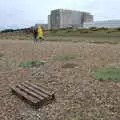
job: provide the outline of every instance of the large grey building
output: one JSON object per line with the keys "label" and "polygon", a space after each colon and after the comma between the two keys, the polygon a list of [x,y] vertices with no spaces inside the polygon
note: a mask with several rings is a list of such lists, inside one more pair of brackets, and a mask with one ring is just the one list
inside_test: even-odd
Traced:
{"label": "large grey building", "polygon": [[86,23],[92,23],[93,21],[93,15],[89,14],[91,13],[77,11],[69,10],[59,9],[55,9],[57,10],[52,10],[50,15],[48,15],[48,29],[57,29],[66,28],[73,27],[77,28],[79,27],[83,27],[83,24]]}

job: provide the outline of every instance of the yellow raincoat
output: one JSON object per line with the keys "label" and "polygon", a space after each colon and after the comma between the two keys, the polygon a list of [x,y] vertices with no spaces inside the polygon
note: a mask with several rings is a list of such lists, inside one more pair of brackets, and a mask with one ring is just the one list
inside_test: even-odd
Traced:
{"label": "yellow raincoat", "polygon": [[43,37],[43,31],[41,27],[42,26],[38,26],[38,38],[42,39]]}

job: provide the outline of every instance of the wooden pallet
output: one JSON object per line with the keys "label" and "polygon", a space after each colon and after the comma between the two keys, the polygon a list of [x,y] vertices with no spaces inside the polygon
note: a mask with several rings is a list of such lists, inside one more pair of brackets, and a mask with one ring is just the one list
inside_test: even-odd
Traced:
{"label": "wooden pallet", "polygon": [[14,93],[24,99],[30,104],[36,107],[39,107],[45,104],[47,104],[51,102],[53,99],[54,101],[55,96],[54,98],[54,93],[50,92],[38,84],[34,84],[30,82],[25,82],[23,83],[17,84],[16,86],[12,86],[11,88],[13,93]]}

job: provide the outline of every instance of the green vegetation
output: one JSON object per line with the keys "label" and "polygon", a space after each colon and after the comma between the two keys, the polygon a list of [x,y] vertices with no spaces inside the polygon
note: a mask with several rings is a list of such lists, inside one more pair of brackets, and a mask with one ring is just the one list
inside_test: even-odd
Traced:
{"label": "green vegetation", "polygon": [[76,56],[70,56],[66,55],[68,56],[58,56],[57,55],[56,60],[61,61],[68,61],[76,58],[74,57]]}
{"label": "green vegetation", "polygon": [[116,82],[120,82],[120,68],[110,67],[106,67],[108,68],[103,68],[99,69],[95,72],[93,72],[91,73],[92,77],[98,80],[102,81],[107,80]]}
{"label": "green vegetation", "polygon": [[8,40],[33,40],[33,37],[31,33],[19,32],[9,32],[7,33],[0,33],[0,39],[2,39],[5,40],[3,39]]}
{"label": "green vegetation", "polygon": [[103,43],[112,44],[116,44],[120,43],[120,30],[119,28],[117,29],[100,28],[99,29],[97,28],[91,28],[89,29],[71,29],[57,30],[47,31],[46,40],[51,41],[64,41],[68,42],[66,41],[79,42],[84,42],[98,44],[105,44]]}
{"label": "green vegetation", "polygon": [[114,36],[119,35],[120,38],[120,35],[117,33],[120,33],[120,30],[118,29],[114,29],[110,28],[112,29],[108,28],[110,29],[106,28],[91,28],[89,29],[70,29],[56,30],[52,30],[47,32],[47,35],[50,36],[80,36],[95,37],[100,37],[102,34],[103,37],[108,36],[109,33],[109,36]]}
{"label": "green vegetation", "polygon": [[[108,28],[110,29],[106,28],[93,28],[95,27],[88,29],[65,29],[55,30],[45,31],[45,40],[48,41],[62,41],[83,42],[99,44],[105,44],[103,43],[112,44],[116,44],[120,43],[120,28],[112,29],[114,28]],[[15,40],[33,40],[33,36],[32,32],[27,33],[27,32],[20,31],[18,32],[12,32],[4,33],[0,33],[0,39],[2,40],[6,39]]]}
{"label": "green vegetation", "polygon": [[28,61],[20,63],[19,67],[28,68],[36,67],[40,67],[40,66],[45,64],[47,62],[40,60],[34,60],[32,61]]}

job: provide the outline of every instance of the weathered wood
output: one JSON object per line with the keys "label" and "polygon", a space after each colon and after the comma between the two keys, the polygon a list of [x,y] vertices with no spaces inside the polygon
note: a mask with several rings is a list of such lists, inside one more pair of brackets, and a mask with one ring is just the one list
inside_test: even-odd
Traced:
{"label": "weathered wood", "polygon": [[21,96],[19,97],[24,97],[22,98],[29,100],[27,101],[34,103],[32,104],[36,104],[40,101],[39,100],[29,95],[25,92],[21,91],[19,88],[15,87],[11,87],[13,92],[14,92],[19,95]]}
{"label": "weathered wood", "polygon": [[25,83],[16,84],[18,85],[14,86],[11,87],[12,91],[18,95],[26,100],[30,103],[35,106],[40,106],[47,103],[52,102],[50,101],[54,100],[54,94],[46,90],[43,87],[36,84],[35,84],[28,82],[23,82]]}
{"label": "weathered wood", "polygon": [[16,86],[18,87],[23,91],[32,96],[38,99],[39,100],[43,100],[44,98],[31,91],[25,87],[20,84]]}
{"label": "weathered wood", "polygon": [[44,90],[46,89],[41,86],[37,84],[35,84],[28,82],[24,82],[29,85],[42,92],[48,95],[52,96],[54,93],[48,92],[50,91]]}
{"label": "weathered wood", "polygon": [[36,89],[28,85],[29,84],[22,83],[22,85],[35,93],[36,93],[41,96],[46,98],[49,97],[49,96],[45,94],[40,91],[39,91]]}

